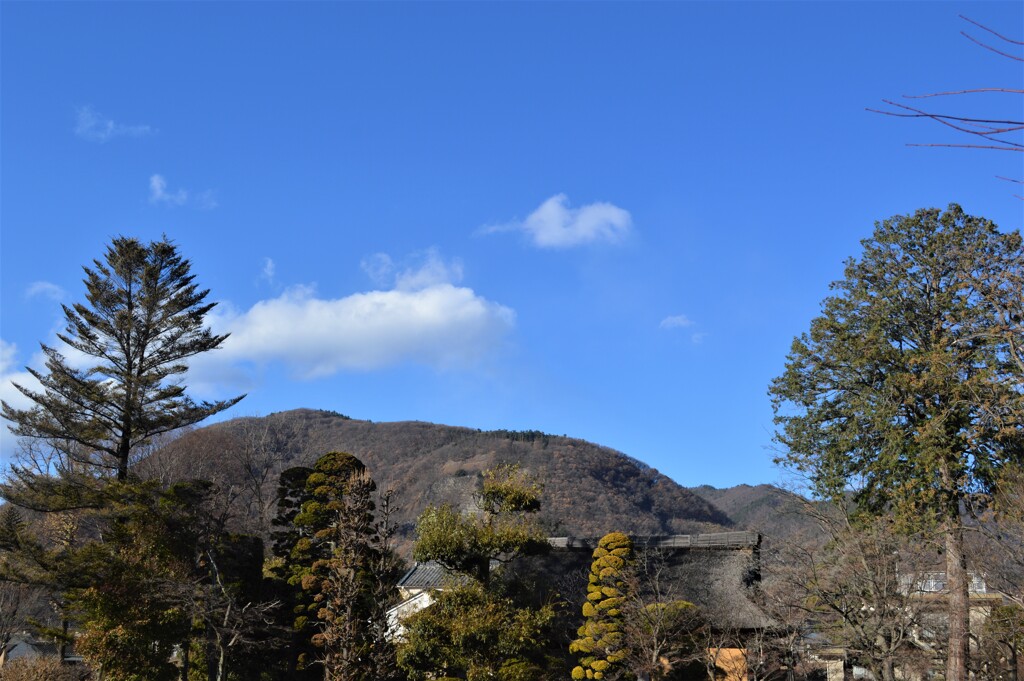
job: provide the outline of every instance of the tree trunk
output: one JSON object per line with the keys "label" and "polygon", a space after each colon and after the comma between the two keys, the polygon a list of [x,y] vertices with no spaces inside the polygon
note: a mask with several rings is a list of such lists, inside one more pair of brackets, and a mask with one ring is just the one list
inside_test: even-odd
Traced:
{"label": "tree trunk", "polygon": [[883,681],[896,681],[895,668],[893,657],[888,657],[883,661],[882,670],[882,675]]}
{"label": "tree trunk", "polygon": [[182,654],[181,681],[188,681],[190,668],[190,640],[187,636],[182,647]]}
{"label": "tree trunk", "polygon": [[206,657],[207,677],[208,681],[216,681],[218,672],[218,664],[217,647],[215,641],[215,634],[211,625],[207,624],[206,629]]}
{"label": "tree trunk", "polygon": [[946,583],[948,594],[949,639],[945,679],[949,681],[967,681],[967,672],[969,652],[969,586],[963,538],[963,529],[958,517],[947,521],[945,536],[946,552]]}
{"label": "tree trunk", "polygon": [[[130,436],[127,434],[123,434],[118,444],[117,455],[117,480],[121,482],[127,480],[128,470],[131,451],[130,448]],[[130,433],[131,423],[130,419],[126,417],[122,423],[123,433]]]}
{"label": "tree trunk", "polygon": [[63,616],[61,622],[62,635],[59,643],[58,650],[59,660],[61,664],[64,664],[67,656],[67,646],[69,627],[69,620]]}
{"label": "tree trunk", "polygon": [[226,647],[222,645],[218,645],[219,651],[219,655],[216,681],[226,681]]}

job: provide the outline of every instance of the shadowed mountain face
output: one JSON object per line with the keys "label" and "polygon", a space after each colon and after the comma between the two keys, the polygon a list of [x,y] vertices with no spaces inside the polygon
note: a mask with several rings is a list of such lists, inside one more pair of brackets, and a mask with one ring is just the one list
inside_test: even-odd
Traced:
{"label": "shadowed mountain face", "polygon": [[481,472],[498,464],[517,463],[544,485],[541,516],[551,535],[599,536],[613,530],[646,535],[712,532],[733,527],[729,518],[712,504],[640,462],[614,450],[581,440],[536,432],[484,431],[419,422],[376,423],[349,419],[336,413],[302,409],[256,418],[237,419],[192,431],[165,446],[145,463],[150,475],[168,478],[208,477],[225,486],[244,487],[254,464],[268,468],[263,493],[273,496],[279,471],[292,466],[308,466],[327,451],[347,451],[362,460],[381,489],[394,488],[400,532],[409,538],[417,516],[429,504],[449,503],[462,508],[471,508]]}

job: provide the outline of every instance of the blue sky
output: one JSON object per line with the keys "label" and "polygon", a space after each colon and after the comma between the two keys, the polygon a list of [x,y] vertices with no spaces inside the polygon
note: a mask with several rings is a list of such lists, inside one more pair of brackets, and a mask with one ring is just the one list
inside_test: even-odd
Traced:
{"label": "blue sky", "polygon": [[[1008,229],[1020,229],[1024,204],[997,175],[1022,177],[1021,154],[907,147],[906,142],[959,142],[935,124],[866,113],[884,98],[972,87],[1021,87],[1021,66],[974,45],[958,33],[991,39],[958,13],[1020,39],[1024,6],[1018,2],[580,3],[3,3],[0,77],[0,394],[8,401],[25,365],[38,366],[38,342],[53,343],[61,321],[59,304],[83,299],[82,270],[115,235],[173,238],[219,306],[211,324],[233,334],[223,349],[197,362],[188,381],[200,398],[249,393],[227,416],[256,415],[300,407],[329,409],[373,421],[422,420],[480,428],[535,429],[597,441],[644,460],[684,485],[772,482],[782,476],[771,464],[772,415],[766,392],[796,334],[802,332],[876,220],[954,201]],[[986,94],[934,100],[937,109],[1019,118],[1020,97]],[[0,449],[9,455],[13,438],[5,431]]]}

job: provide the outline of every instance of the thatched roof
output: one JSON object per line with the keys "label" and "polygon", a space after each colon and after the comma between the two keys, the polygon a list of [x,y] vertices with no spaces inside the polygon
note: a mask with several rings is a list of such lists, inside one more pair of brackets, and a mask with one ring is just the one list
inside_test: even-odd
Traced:
{"label": "thatched roof", "polygon": [[[771,626],[771,622],[750,598],[752,589],[760,580],[759,552],[761,536],[754,531],[694,535],[641,536],[633,538],[636,552],[663,564],[669,575],[668,588],[672,599],[686,600],[698,606],[712,623],[724,629],[750,630]],[[549,539],[553,549],[549,554],[525,559],[514,567],[517,572],[534,574],[533,581],[542,589],[555,590],[571,602],[583,602],[592,553],[600,538],[591,537],[554,537]],[[427,562],[415,564],[398,583],[399,588],[410,592],[425,589],[440,589],[453,579],[439,564]]]}
{"label": "thatched roof", "polygon": [[[633,536],[634,551],[662,564],[670,576],[668,583],[672,598],[689,601],[700,607],[706,617],[714,624],[722,628],[746,630],[769,627],[772,623],[751,599],[752,589],[760,580],[760,556],[761,535],[756,532],[725,532],[689,535]],[[589,569],[592,552],[599,542],[599,537],[558,537],[550,539],[553,549],[549,559],[555,563],[549,569],[567,571],[578,571],[585,575]]]}

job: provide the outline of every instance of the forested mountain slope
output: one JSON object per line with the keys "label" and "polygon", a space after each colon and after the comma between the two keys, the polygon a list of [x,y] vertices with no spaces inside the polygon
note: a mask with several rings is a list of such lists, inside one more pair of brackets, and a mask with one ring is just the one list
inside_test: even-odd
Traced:
{"label": "forested mountain slope", "polygon": [[363,461],[380,487],[394,488],[398,520],[405,536],[410,536],[416,516],[429,504],[451,503],[468,509],[472,504],[480,472],[497,464],[517,463],[543,483],[542,517],[552,535],[599,536],[613,529],[638,534],[674,534],[719,531],[733,526],[729,518],[712,504],[639,461],[614,450],[577,439],[535,432],[485,431],[419,422],[378,423],[351,419],[332,412],[302,409],[260,417],[236,419],[188,432],[149,457],[140,470],[167,480],[210,477],[234,494],[236,507],[255,517],[273,513],[268,499],[273,497],[279,471],[292,466],[310,465],[322,454],[332,450],[349,452]]}

